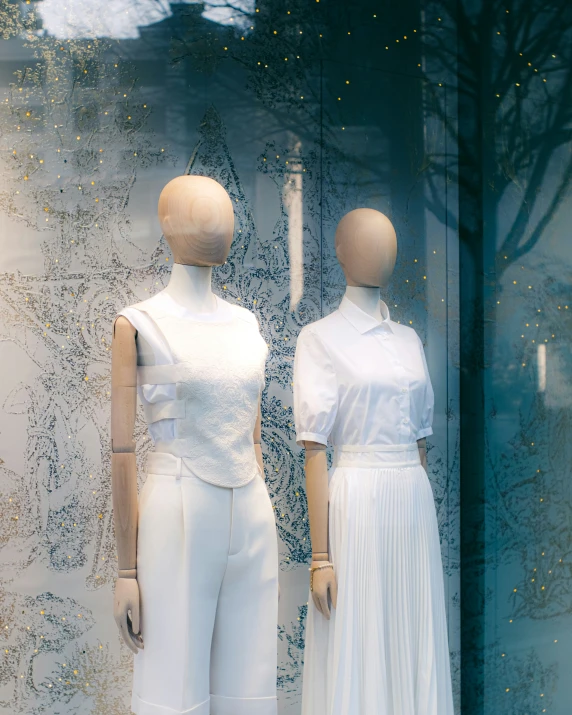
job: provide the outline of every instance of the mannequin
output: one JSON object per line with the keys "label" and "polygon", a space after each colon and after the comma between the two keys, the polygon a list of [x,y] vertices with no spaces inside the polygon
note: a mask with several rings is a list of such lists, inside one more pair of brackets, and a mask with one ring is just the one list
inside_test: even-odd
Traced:
{"label": "mannequin", "polygon": [[[397,254],[397,239],[394,227],[386,216],[371,209],[357,209],[343,216],[336,230],[335,239],[336,254],[345,276],[347,284],[345,294],[350,301],[380,322],[382,318],[380,311],[380,289],[388,285],[394,270]],[[328,563],[328,485],[326,445],[305,441],[305,463],[307,496],[312,546],[312,569]],[[329,596],[334,607],[336,606],[337,587],[334,569],[319,568],[314,572],[312,597],[316,607],[326,618],[330,618]],[[422,465],[426,468],[426,437],[417,441]]]}
{"label": "mannequin", "polygon": [[[135,449],[133,438],[138,390],[141,386],[142,365],[161,363],[147,361],[153,354],[155,336],[137,328],[133,323],[140,320],[141,312],[160,309],[147,318],[147,324],[157,327],[157,315],[164,315],[167,321],[177,317],[183,333],[196,326],[200,329],[215,330],[223,336],[227,324],[232,327],[238,314],[239,323],[256,342],[254,353],[266,356],[266,346],[260,337],[254,316],[242,308],[228,304],[213,293],[211,285],[212,266],[224,264],[229,252],[234,230],[234,215],[231,201],[225,190],[216,182],[206,177],[196,176],[181,176],[173,180],[164,188],[159,200],[159,217],[164,236],[173,253],[174,263],[168,286],[156,296],[122,312],[115,320],[112,349],[112,396],[111,419],[112,469],[112,489],[118,560],[118,575],[115,587],[114,616],[124,641],[135,654],[142,653],[146,644],[145,617],[141,611],[141,601],[145,605],[145,593],[140,592],[138,570],[143,566],[149,574],[149,556],[144,564],[138,562],[138,544],[142,536],[138,531],[142,517],[138,503]],[[274,692],[260,694],[255,686],[243,683],[233,690],[232,677],[224,675],[224,666],[217,666],[221,672],[213,674],[211,663],[210,687],[208,665],[195,665],[199,661],[204,661],[212,638],[214,650],[217,640],[224,641],[225,636],[222,610],[221,603],[217,606],[216,601],[210,604],[210,611],[217,610],[215,633],[205,632],[205,652],[195,654],[186,652],[195,646],[188,644],[181,635],[181,642],[171,648],[168,641],[164,653],[160,653],[154,662],[160,663],[179,651],[190,657],[193,671],[188,674],[183,673],[177,682],[183,694],[174,696],[167,693],[163,697],[175,699],[160,701],[163,685],[158,683],[154,704],[148,702],[149,696],[134,695],[132,705],[134,712],[146,715],[158,715],[167,709],[171,712],[224,713],[230,708],[236,713],[247,712],[255,699],[260,713],[272,715],[275,711],[275,668],[272,676],[272,645],[265,647],[263,658],[268,661],[268,683],[274,678]],[[227,501],[231,508],[237,510],[241,499],[247,499],[247,490],[258,489],[255,498],[245,502],[246,507],[258,510],[252,517],[254,522],[260,515],[259,526],[273,551],[272,541],[275,536],[273,512],[266,490],[261,495],[259,487],[253,486],[248,473],[236,485],[224,483],[226,464],[218,465],[222,482],[213,481],[199,473],[195,462],[184,454],[174,451],[166,456],[178,465],[178,476],[165,479],[165,495],[175,482],[199,490],[198,497],[226,499],[222,506],[216,507],[210,522],[217,519],[219,510],[224,517]],[[264,485],[264,474],[261,444],[261,427],[260,396],[252,420],[253,426],[251,446],[253,450],[252,462],[248,461],[248,445],[245,449],[245,464],[257,464],[258,475],[253,480]],[[265,632],[261,637],[267,645],[270,638],[275,640],[275,620],[272,596],[277,597],[277,582],[273,593],[271,587],[264,599],[263,617],[272,633],[268,638]],[[181,573],[188,565],[176,563],[158,578],[173,578],[172,592],[203,577],[199,573],[181,582]],[[277,555],[265,552],[266,581],[272,582],[277,575]],[[163,488],[159,482],[158,487],[152,487],[144,507],[153,519],[154,498],[161,502]],[[166,524],[157,528],[150,540],[162,538],[170,521],[176,522],[180,518],[177,503],[171,519],[168,514]],[[178,613],[155,613],[157,606],[148,605],[148,619],[156,621],[158,616],[171,621],[183,615]],[[234,369],[232,350],[226,350],[220,353],[221,370]],[[173,392],[166,405],[169,409],[181,402],[179,395],[179,377],[176,377],[177,390]],[[183,409],[183,414],[193,406],[193,398],[200,408],[200,397],[194,397],[192,388]],[[185,520],[198,521],[200,516],[188,515],[196,495],[183,508]],[[153,584],[153,577],[147,575],[148,593],[155,588],[161,599],[161,583]],[[224,525],[229,531],[231,542],[240,524],[238,514],[235,524]],[[189,617],[197,620],[191,633],[202,628],[200,609]],[[228,555],[235,559],[244,558],[240,549],[232,551],[232,543]],[[215,371],[213,379],[217,381],[215,360],[207,359],[209,371]],[[195,367],[189,362],[192,379],[195,372],[205,368],[200,361]],[[182,544],[183,554],[194,553],[195,546]],[[237,593],[249,586],[240,582],[240,570],[238,570]],[[151,420],[154,425],[171,422],[175,423],[174,419],[163,419],[159,414],[159,422]],[[232,652],[232,646],[225,645],[224,650],[239,658],[241,654]],[[172,640],[179,640],[176,624],[173,629]],[[201,696],[197,705],[197,696],[188,693],[194,688]],[[240,536],[245,544],[253,536],[248,534]],[[223,594],[223,586],[215,586],[210,589]],[[214,562],[211,569],[205,564],[206,573],[218,569]],[[258,374],[264,367],[263,362],[254,366]],[[213,540],[221,530],[215,522]],[[149,679],[148,674],[139,678],[140,684]],[[241,429],[242,425],[234,429],[231,424],[229,428],[232,433]],[[159,389],[171,388],[167,383],[162,387],[159,379]],[[205,423],[210,424],[211,417],[206,413]],[[162,631],[161,624],[152,626],[155,630]],[[230,662],[226,656],[220,655],[219,660]],[[167,677],[156,673],[159,682]],[[172,443],[177,445],[185,440],[176,439]],[[221,579],[227,570],[223,563]],[[198,432],[204,426],[197,423]],[[194,683],[201,678],[207,682]],[[205,530],[205,541],[210,541]],[[250,369],[248,365],[237,370]],[[171,606],[166,605],[161,607],[168,610]],[[181,474],[190,478],[181,479]],[[208,444],[205,450],[208,458]]]}
{"label": "mannequin", "polygon": [[[336,229],[335,250],[348,284],[339,309],[303,328],[298,337],[294,368],[294,412],[297,444],[305,448],[306,483],[312,550],[310,589],[312,599],[306,629],[302,705],[302,715],[354,715],[374,712],[378,715],[453,715],[453,708],[439,534],[432,490],[426,472],[426,437],[432,433],[433,391],[421,341],[411,327],[392,322],[387,305],[380,298],[380,290],[388,284],[396,263],[397,237],[389,218],[373,209],[357,209],[344,216]],[[332,470],[327,470],[326,443],[334,445]]]}

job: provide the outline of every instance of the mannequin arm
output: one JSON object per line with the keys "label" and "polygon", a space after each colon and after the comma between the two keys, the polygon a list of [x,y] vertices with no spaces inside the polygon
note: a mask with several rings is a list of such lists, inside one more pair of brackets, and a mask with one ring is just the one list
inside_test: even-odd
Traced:
{"label": "mannequin arm", "polygon": [[[328,544],[329,497],[326,449],[324,445],[313,442],[305,442],[305,458],[306,486],[310,527],[312,546],[312,567],[329,561]],[[333,567],[314,571],[312,597],[317,610],[329,620],[330,610],[328,599],[328,591],[333,605],[336,608],[337,592],[337,585]]]}
{"label": "mannequin arm", "polygon": [[138,511],[137,478],[133,434],[136,411],[137,362],[136,331],[126,318],[119,317],[114,326],[112,346],[111,434],[112,457],[111,469],[113,508],[119,571],[115,589],[114,616],[126,643],[136,653],[143,645],[139,632],[139,593],[136,578],[137,556],[136,552]]}
{"label": "mannequin arm", "polygon": [[417,440],[417,442],[419,453],[421,464],[427,472],[427,465],[426,442],[426,437],[421,439]]}

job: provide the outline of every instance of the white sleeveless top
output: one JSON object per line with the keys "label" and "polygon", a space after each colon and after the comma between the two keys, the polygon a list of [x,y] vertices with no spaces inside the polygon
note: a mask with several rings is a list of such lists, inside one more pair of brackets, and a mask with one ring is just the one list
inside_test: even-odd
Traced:
{"label": "white sleeveless top", "polygon": [[138,340],[138,393],[156,450],[183,458],[192,473],[206,482],[225,487],[239,487],[249,482],[259,471],[254,449],[253,434],[257,417],[260,395],[264,386],[264,371],[268,348],[260,334],[256,317],[250,311],[217,298],[217,310],[208,314],[192,314],[163,291],[151,298],[118,312],[128,319],[143,340]]}

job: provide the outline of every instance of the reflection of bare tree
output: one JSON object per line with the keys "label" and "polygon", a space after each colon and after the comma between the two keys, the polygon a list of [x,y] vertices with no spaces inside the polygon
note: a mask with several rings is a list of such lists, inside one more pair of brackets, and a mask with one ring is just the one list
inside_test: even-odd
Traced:
{"label": "reflection of bare tree", "polygon": [[[433,188],[428,206],[436,215],[445,211],[449,225],[458,228],[461,244],[461,336],[462,592],[462,676],[464,709],[471,715],[493,712],[532,712],[534,697],[528,685],[541,669],[550,671],[544,651],[533,652],[534,668],[511,656],[526,638],[534,638],[534,631],[503,632],[508,619],[549,619],[570,609],[570,570],[564,567],[570,551],[570,535],[559,474],[566,470],[566,452],[557,436],[570,421],[566,411],[548,413],[540,399],[534,399],[535,384],[529,356],[536,351],[538,338],[550,340],[563,330],[552,329],[551,306],[542,305],[543,287],[536,289],[542,275],[563,281],[565,273],[546,266],[539,255],[539,244],[570,190],[572,179],[572,104],[569,93],[572,88],[572,6],[563,0],[549,4],[484,0],[480,4],[467,0],[455,4],[455,17],[443,15],[443,24],[456,31],[458,47],[452,47],[450,33],[438,26],[427,33],[426,59],[430,70],[455,72],[458,85],[458,116],[451,120],[444,106],[438,112],[458,153],[458,167],[447,165],[447,156],[435,156],[431,184],[445,171],[459,186],[459,217],[442,202],[442,194]],[[535,249],[535,291],[525,297],[520,290],[524,258]],[[510,311],[498,307],[499,292],[510,284]],[[518,262],[519,275],[503,281],[507,269]],[[510,692],[511,702],[497,705],[495,698]],[[542,307],[542,319],[530,320]],[[518,293],[511,281],[518,277]],[[511,333],[519,325],[518,335]]]}
{"label": "reflection of bare tree", "polygon": [[490,697],[490,704],[491,712],[507,715],[520,715],[538,712],[550,712],[554,705],[554,692],[557,686],[558,678],[558,664],[552,663],[547,666],[531,648],[526,651],[508,654],[502,660],[500,671],[497,663],[494,667],[495,674],[505,686],[496,690]]}
{"label": "reflection of bare tree", "polygon": [[[455,177],[462,191],[477,198],[482,192],[481,178],[485,172],[484,187],[487,203],[487,221],[495,220],[495,205],[511,203],[510,215],[505,215],[496,252],[495,270],[499,278],[510,265],[534,248],[565,198],[572,181],[572,153],[564,157],[561,149],[572,141],[572,103],[569,99],[572,89],[572,7],[567,0],[557,0],[549,5],[540,1],[507,3],[496,0],[486,0],[482,3],[462,2],[455,5],[456,16],[441,24],[457,28],[459,51],[451,44],[451,35],[440,26],[427,33],[427,57],[430,63],[448,71],[457,66],[460,107],[477,112],[460,130],[442,108],[442,118],[465,166]],[[438,215],[447,208],[440,203],[440,191],[432,193],[432,209]],[[455,226],[457,222],[453,211],[447,211],[448,225]],[[467,226],[468,236],[475,227]]]}

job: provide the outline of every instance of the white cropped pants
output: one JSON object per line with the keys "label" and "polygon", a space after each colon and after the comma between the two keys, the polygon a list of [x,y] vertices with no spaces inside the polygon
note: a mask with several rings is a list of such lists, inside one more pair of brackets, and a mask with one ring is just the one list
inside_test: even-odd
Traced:
{"label": "white cropped pants", "polygon": [[141,601],[141,629],[145,648],[135,656],[132,710],[139,715],[276,715],[277,621],[278,584],[277,541],[273,509],[263,480],[257,477],[244,486],[234,489],[215,486],[194,477],[181,459],[165,453],[152,453],[147,464],[148,478],[140,494],[137,567]]}

